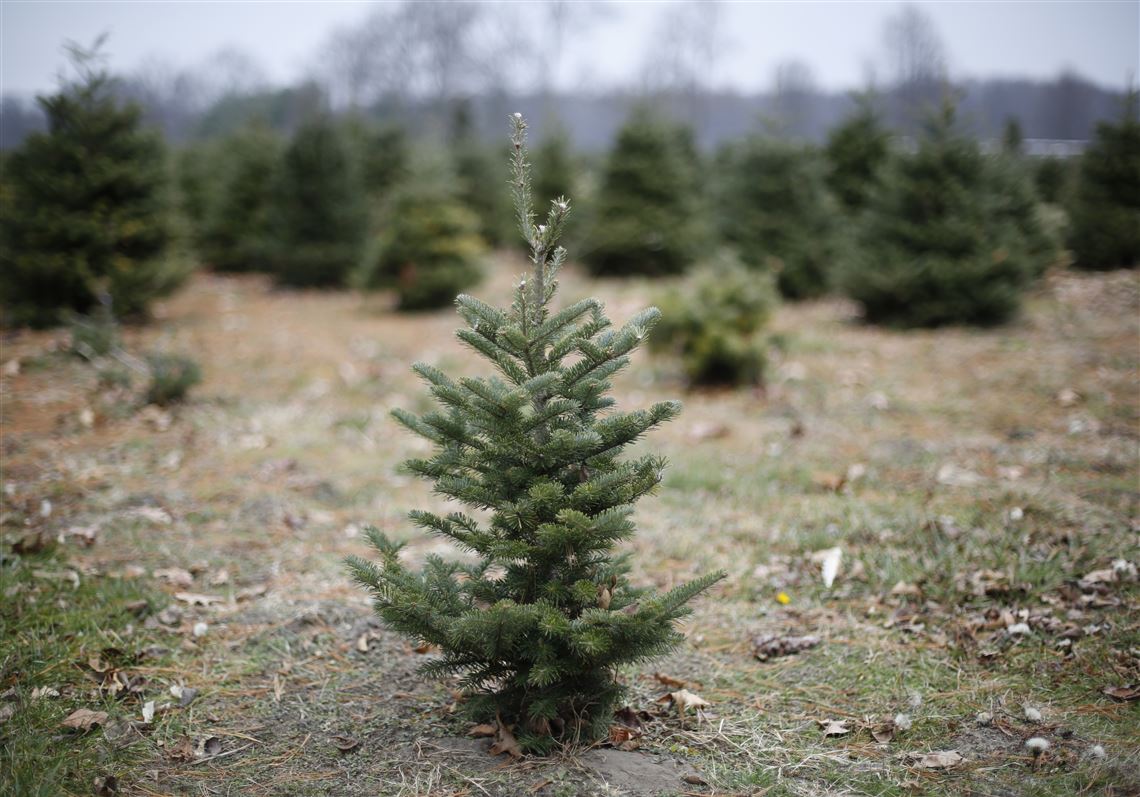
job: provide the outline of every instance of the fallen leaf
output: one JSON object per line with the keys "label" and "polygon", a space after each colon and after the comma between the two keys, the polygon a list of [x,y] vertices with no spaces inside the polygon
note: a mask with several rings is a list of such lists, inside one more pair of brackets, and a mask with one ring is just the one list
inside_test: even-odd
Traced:
{"label": "fallen leaf", "polygon": [[105,712],[93,711],[88,709],[77,709],[60,724],[64,727],[85,731],[89,731],[93,726],[106,724],[109,715]]}
{"label": "fallen leaf", "polygon": [[482,724],[478,724],[470,728],[467,735],[477,738],[493,737],[496,732],[496,726],[488,723],[484,723]]}
{"label": "fallen leaf", "polygon": [[241,602],[255,598],[260,597],[266,593],[268,588],[266,584],[262,584],[251,587],[241,589],[236,592],[234,597],[236,602]]}
{"label": "fallen leaf", "polygon": [[363,653],[367,653],[369,649],[370,634],[366,631],[358,638],[355,646],[357,651]]}
{"label": "fallen leaf", "polygon": [[681,779],[685,783],[693,785],[704,786],[708,785],[707,781],[697,774],[684,774]]}
{"label": "fallen leaf", "polygon": [[630,706],[626,706],[614,712],[614,718],[619,723],[635,730],[640,731],[643,726],[640,713],[634,711]]}
{"label": "fallen leaf", "polygon": [[342,753],[347,754],[356,751],[361,745],[360,741],[351,737],[338,735],[331,737],[330,742]]}
{"label": "fallen leaf", "polygon": [[893,720],[888,720],[875,726],[871,730],[871,736],[878,742],[885,744],[890,742],[894,739],[896,732],[896,727]]}
{"label": "fallen leaf", "polygon": [[33,689],[30,696],[32,700],[36,700],[46,698],[60,697],[60,692],[56,689],[46,686],[41,686]]}
{"label": "fallen leaf", "polygon": [[522,751],[517,741],[511,732],[510,726],[506,726],[499,717],[497,720],[497,724],[495,736],[495,741],[489,751],[491,755],[496,756],[505,753],[512,758],[517,759],[522,757]]}
{"label": "fallen leaf", "polygon": [[683,688],[687,685],[686,681],[676,678],[660,672],[655,672],[653,676],[662,685],[674,688]]}
{"label": "fallen leaf", "polygon": [[95,525],[90,525],[86,526],[73,526],[64,531],[62,537],[69,539],[73,539],[84,547],[91,547],[95,543],[99,531],[99,527]]}
{"label": "fallen leaf", "polygon": [[96,797],[109,797],[120,793],[120,787],[117,777],[113,775],[96,777],[93,782],[93,787]]}
{"label": "fallen leaf", "polygon": [[921,589],[916,585],[900,581],[898,581],[891,590],[891,595],[897,596],[916,597],[921,597],[922,593]]}
{"label": "fallen leaf", "polygon": [[143,722],[148,724],[152,722],[155,714],[155,701],[147,701],[143,706],[141,710]]}
{"label": "fallen leaf", "polygon": [[190,587],[193,583],[193,576],[188,570],[177,567],[172,567],[168,568],[160,568],[153,571],[153,577],[162,580],[166,581],[176,587]]}
{"label": "fallen leaf", "polygon": [[839,571],[842,557],[842,549],[839,547],[834,547],[814,553],[812,557],[813,561],[818,562],[821,567],[821,577],[826,588],[831,588]]}
{"label": "fallen leaf", "polygon": [[18,357],[6,361],[0,371],[4,376],[13,377],[19,375],[21,368],[21,362]]}
{"label": "fallen leaf", "polygon": [[212,574],[208,580],[209,586],[216,587],[226,585],[230,580],[230,576],[228,570],[223,568]]}
{"label": "fallen leaf", "polygon": [[926,754],[911,754],[918,767],[929,769],[943,769],[953,767],[961,763],[964,759],[957,751],[950,750],[946,751],[937,751]]}
{"label": "fallen leaf", "polygon": [[438,649],[433,643],[423,643],[412,648],[413,652],[422,655],[434,652]]}
{"label": "fallen leaf", "polygon": [[1140,687],[1132,685],[1127,685],[1123,686],[1109,686],[1102,689],[1102,693],[1114,699],[1122,701],[1131,701],[1140,698]]}
{"label": "fallen leaf", "polygon": [[38,553],[44,550],[50,543],[49,538],[44,534],[38,531],[33,531],[23,535],[12,544],[12,552],[17,554],[26,555]]}
{"label": "fallen leaf", "polygon": [[224,599],[218,596],[213,596],[209,595],[185,592],[177,592],[174,596],[176,599],[191,605],[205,606],[207,607],[216,603],[223,603]]}
{"label": "fallen leaf", "polygon": [[17,706],[13,703],[6,703],[0,707],[0,725],[4,724],[16,714]]}
{"label": "fallen leaf", "polygon": [[176,744],[167,749],[167,757],[174,761],[192,761],[195,757],[194,745],[189,737],[183,735]]}
{"label": "fallen leaf", "polygon": [[847,735],[851,730],[848,726],[848,720],[818,720],[823,736],[828,737]]}
{"label": "fallen leaf", "polygon": [[136,508],[133,512],[134,515],[159,525],[170,525],[173,521],[172,515],[163,508],[145,506]]}
{"label": "fallen leaf", "polygon": [[839,492],[847,482],[846,475],[823,472],[818,472],[811,475],[811,480],[814,486],[821,490],[828,492]]}
{"label": "fallen leaf", "polygon": [[615,724],[610,726],[608,741],[610,745],[616,749],[627,751],[631,751],[637,749],[640,745],[641,732],[624,724]]}
{"label": "fallen leaf", "polygon": [[683,716],[686,710],[690,708],[698,709],[712,706],[713,705],[698,695],[686,689],[680,689],[659,698],[657,702],[669,702],[677,708],[679,714]]}
{"label": "fallen leaf", "polygon": [[692,425],[688,431],[688,437],[692,440],[698,442],[711,439],[717,439],[725,437],[729,435],[729,428],[725,425],[720,423],[700,422]]}
{"label": "fallen leaf", "polygon": [[759,661],[766,661],[770,659],[795,654],[812,648],[820,644],[820,638],[816,636],[804,636],[800,637],[768,635],[757,636],[753,641],[753,654]]}

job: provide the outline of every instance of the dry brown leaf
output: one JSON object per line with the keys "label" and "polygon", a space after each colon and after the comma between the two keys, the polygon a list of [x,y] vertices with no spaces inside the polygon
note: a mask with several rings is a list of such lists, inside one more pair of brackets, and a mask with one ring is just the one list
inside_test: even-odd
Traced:
{"label": "dry brown leaf", "polygon": [[839,492],[847,482],[846,475],[823,472],[818,472],[811,475],[811,480],[814,486],[821,490],[831,492]]}
{"label": "dry brown leaf", "polygon": [[812,648],[820,644],[820,638],[814,635],[800,637],[768,635],[757,636],[753,641],[753,654],[759,661],[767,661],[772,658],[780,657],[795,654]]}
{"label": "dry brown leaf", "polygon": [[192,761],[195,757],[194,744],[189,737],[183,736],[177,743],[167,749],[167,757],[174,761]]}
{"label": "dry brown leaf", "polygon": [[268,587],[264,584],[238,590],[235,594],[234,598],[236,602],[241,602],[262,596],[267,593]]}
{"label": "dry brown leaf", "polygon": [[896,596],[917,597],[921,597],[922,593],[921,589],[916,585],[907,583],[902,581],[898,581],[891,590],[891,594]]}
{"label": "dry brown leaf", "polygon": [[917,766],[927,769],[943,769],[953,767],[961,763],[964,759],[957,751],[950,750],[946,751],[936,751],[926,754],[915,754],[915,762]]}
{"label": "dry brown leaf", "polygon": [[707,781],[697,774],[690,773],[682,776],[681,780],[686,783],[691,785],[704,786],[708,785]]}
{"label": "dry brown leaf", "polygon": [[692,425],[688,431],[688,437],[694,441],[698,442],[711,439],[718,439],[728,436],[730,429],[725,425],[720,423],[700,422]]}
{"label": "dry brown leaf", "polygon": [[655,672],[653,676],[658,682],[665,686],[677,689],[686,687],[687,682],[685,681],[660,672]]}
{"label": "dry brown leaf", "polygon": [[413,652],[422,655],[434,652],[438,649],[433,643],[423,643],[412,648]]}
{"label": "dry brown leaf", "polygon": [[669,702],[677,708],[679,714],[684,715],[685,711],[690,708],[698,709],[712,706],[713,705],[698,695],[686,689],[680,689],[659,698],[657,702]]}
{"label": "dry brown leaf", "polygon": [[477,738],[491,737],[495,735],[496,729],[495,725],[488,723],[473,725],[468,731],[468,735]]}
{"label": "dry brown leaf", "polygon": [[61,724],[64,727],[70,728],[87,732],[93,727],[97,725],[104,725],[107,721],[109,716],[106,712],[94,711],[87,709],[78,709],[68,716]]}
{"label": "dry brown leaf", "polygon": [[1122,686],[1109,686],[1102,689],[1102,693],[1111,698],[1122,701],[1131,701],[1140,698],[1140,687],[1133,685],[1126,685]]}
{"label": "dry brown leaf", "polygon": [[193,585],[193,576],[187,569],[176,567],[170,567],[168,568],[161,568],[153,570],[153,577],[167,582],[174,586],[184,588]]}
{"label": "dry brown leaf", "polygon": [[358,638],[355,646],[357,651],[363,653],[367,653],[369,650],[369,644],[371,636],[369,632],[365,632]]}
{"label": "dry brown leaf", "polygon": [[120,793],[120,787],[117,777],[113,775],[96,777],[93,782],[93,789],[96,797],[109,797]]}
{"label": "dry brown leaf", "polygon": [[608,743],[613,747],[620,750],[629,751],[637,749],[640,745],[641,732],[623,724],[610,725]]}
{"label": "dry brown leaf", "polygon": [[346,736],[339,735],[331,737],[330,742],[342,753],[347,754],[355,751],[360,748],[361,742],[354,738]]}
{"label": "dry brown leaf", "polygon": [[511,731],[511,727],[506,725],[502,722],[501,717],[497,718],[495,737],[495,741],[489,751],[491,755],[496,756],[505,753],[512,758],[516,759],[521,758],[522,753],[521,749]]}
{"label": "dry brown leaf", "polygon": [[193,605],[208,607],[210,605],[225,602],[222,597],[209,595],[185,592],[178,592],[173,596],[178,600]]}
{"label": "dry brown leaf", "polygon": [[847,735],[851,730],[848,726],[848,720],[818,720],[823,736],[828,737]]}
{"label": "dry brown leaf", "polygon": [[33,531],[23,535],[12,544],[12,552],[18,554],[26,555],[42,552],[50,543],[50,539],[44,533],[37,531]]}
{"label": "dry brown leaf", "polygon": [[612,592],[610,588],[604,585],[599,585],[597,589],[597,604],[600,609],[608,609],[612,601]]}
{"label": "dry brown leaf", "polygon": [[99,531],[99,527],[95,525],[90,525],[86,526],[73,526],[64,531],[62,537],[73,540],[85,547],[91,547],[95,543]]}
{"label": "dry brown leaf", "polygon": [[14,716],[17,710],[16,704],[12,703],[6,703],[0,706],[0,725],[4,724]]}

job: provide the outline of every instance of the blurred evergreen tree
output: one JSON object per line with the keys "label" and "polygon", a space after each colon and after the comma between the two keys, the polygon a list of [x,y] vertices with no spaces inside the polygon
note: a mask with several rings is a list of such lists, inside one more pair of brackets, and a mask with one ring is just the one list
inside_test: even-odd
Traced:
{"label": "blurred evergreen tree", "polygon": [[383,200],[408,179],[411,171],[411,151],[406,130],[399,125],[391,124],[370,132],[365,138],[361,161],[362,179],[366,193],[374,201]]}
{"label": "blurred evergreen tree", "polygon": [[225,167],[216,173],[217,186],[215,199],[206,212],[199,241],[200,252],[206,264],[222,272],[271,271],[274,254],[274,234],[275,194],[278,184],[282,147],[277,135],[262,125],[254,125],[232,136],[222,144],[224,151],[221,161]]}
{"label": "blurred evergreen tree", "polygon": [[644,107],[636,109],[619,132],[613,149],[608,157],[596,203],[589,248],[584,253],[583,260],[592,273],[603,276],[679,274],[690,266],[706,241],[706,230],[701,218],[701,200],[697,175],[698,158],[690,130],[661,120]]}
{"label": "blurred evergreen tree", "polygon": [[327,115],[317,113],[299,128],[284,152],[273,208],[274,245],[272,255],[272,270],[280,284],[296,286],[342,286],[359,260],[366,229],[367,216],[362,188],[339,130]]}
{"label": "blurred evergreen tree", "polygon": [[1002,149],[1003,153],[1009,156],[1020,156],[1024,154],[1024,137],[1020,121],[1015,117],[1009,117],[1007,120],[1003,130],[1002,141]]}
{"label": "blurred evergreen tree", "polygon": [[929,120],[913,154],[899,154],[893,159],[881,190],[873,196],[859,232],[859,245],[843,265],[839,280],[849,296],[862,304],[867,321],[898,326],[933,326],[958,323],[987,325],[1005,321],[1017,311],[1025,285],[1047,264],[1048,254],[1038,251],[1041,245],[1040,231],[1034,229],[1033,203],[1020,194],[996,159],[984,157],[976,141],[955,131],[953,105],[947,104],[941,114]]}
{"label": "blurred evergreen tree", "polygon": [[1103,122],[1097,126],[1094,141],[1082,156],[1078,183],[1071,210],[1071,233],[1069,243],[1074,255],[1076,267],[1090,269],[1107,269],[1140,266],[1140,121],[1138,114],[1140,95],[1132,89],[1125,101],[1121,118],[1115,123]]}
{"label": "blurred evergreen tree", "polygon": [[871,97],[864,95],[857,99],[858,105],[855,112],[830,132],[825,151],[827,162],[827,184],[846,212],[856,214],[865,207],[871,194],[879,184],[882,170],[890,154],[890,134],[882,124]]}
{"label": "blurred evergreen tree", "polygon": [[831,268],[836,255],[836,211],[824,184],[823,166],[817,153],[810,147],[756,136],[729,146],[718,158],[720,172],[717,213],[723,239],[737,248],[741,260],[748,266],[774,272],[781,295],[793,299],[805,299],[821,295],[829,289]]}
{"label": "blurred evergreen tree", "polygon": [[61,311],[87,312],[95,307],[102,293],[110,294],[118,317],[144,314],[153,299],[173,289],[186,274],[180,265],[166,257],[170,240],[170,206],[165,157],[160,137],[141,127],[139,107],[116,101],[112,79],[101,63],[98,41],[90,51],[73,45],[68,52],[77,77],[62,80],[59,93],[38,98],[47,118],[47,132],[30,134],[21,148],[7,159],[0,197],[0,299],[8,323],[43,326],[59,322]]}
{"label": "blurred evergreen tree", "polygon": [[482,275],[481,260],[486,246],[479,233],[479,218],[456,196],[454,176],[443,163],[425,160],[416,166],[412,174],[396,191],[386,209],[384,229],[370,244],[361,265],[354,276],[354,283],[363,289],[390,288],[396,291],[399,309],[410,310],[432,309],[452,305],[457,294],[479,282]]}

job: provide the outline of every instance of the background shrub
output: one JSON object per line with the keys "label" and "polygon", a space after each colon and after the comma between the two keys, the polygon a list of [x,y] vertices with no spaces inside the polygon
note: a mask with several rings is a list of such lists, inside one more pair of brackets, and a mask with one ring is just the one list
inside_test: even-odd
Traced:
{"label": "background shrub", "polygon": [[183,401],[192,387],[201,382],[201,369],[193,359],[184,356],[160,353],[155,353],[148,356],[146,360],[150,376],[145,396],[145,403],[163,406]]}
{"label": "background shrub", "polygon": [[860,98],[857,110],[829,133],[825,150],[827,165],[826,177],[827,185],[843,209],[851,215],[863,210],[880,183],[882,170],[890,154],[890,135],[875,110],[872,98],[865,96]]}
{"label": "background shrub", "polygon": [[745,268],[733,257],[723,254],[720,259],[699,269],[661,299],[662,318],[650,339],[651,346],[658,351],[671,351],[679,356],[687,379],[694,385],[752,385],[762,383],[766,360],[766,342],[763,331],[778,300],[772,276]]}
{"label": "background shrub", "polygon": [[454,183],[440,164],[423,164],[395,195],[385,214],[385,229],[372,243],[356,276],[355,282],[362,288],[390,288],[396,291],[399,309],[410,310],[432,309],[450,305],[458,294],[477,283],[482,275],[481,258],[486,247],[479,233],[479,218],[459,201],[451,187]]}

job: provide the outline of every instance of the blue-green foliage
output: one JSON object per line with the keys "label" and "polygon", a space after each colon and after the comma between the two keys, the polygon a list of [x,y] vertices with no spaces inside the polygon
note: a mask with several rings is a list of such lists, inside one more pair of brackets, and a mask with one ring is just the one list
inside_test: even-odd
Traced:
{"label": "blue-green foliage", "polygon": [[678,402],[660,402],[644,410],[618,413],[608,392],[613,375],[625,367],[660,315],[651,307],[615,330],[596,299],[585,299],[558,311],[550,310],[558,271],[567,254],[557,243],[570,208],[567,202],[553,202],[545,224],[535,225],[525,150],[525,122],[515,116],[513,189],[521,230],[531,246],[533,274],[518,284],[510,309],[498,309],[467,295],[456,300],[467,327],[457,337],[496,366],[497,376],[453,379],[430,365],[416,364],[413,369],[426,381],[440,408],[419,416],[399,410],[393,414],[404,426],[435,444],[432,457],[408,461],[409,470],[433,482],[436,492],[489,515],[485,521],[464,513],[411,512],[412,522],[476,555],[476,564],[460,564],[429,556],[421,572],[411,572],[398,560],[399,547],[373,528],[368,536],[380,555],[379,563],[351,557],[348,563],[354,578],[372,593],[378,614],[396,630],[439,647],[443,655],[423,668],[431,674],[460,676],[472,717],[512,725],[523,749],[543,753],[559,741],[592,741],[604,735],[622,691],[617,668],[665,652],[682,640],[674,626],[690,599],[723,576],[716,572],[659,595],[629,584],[625,557],[615,555],[615,547],[634,533],[631,504],[658,486],[664,462],[652,454],[622,460],[621,449],[680,412]]}

